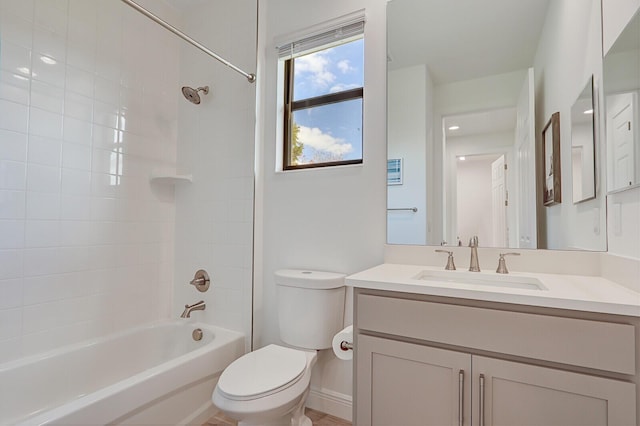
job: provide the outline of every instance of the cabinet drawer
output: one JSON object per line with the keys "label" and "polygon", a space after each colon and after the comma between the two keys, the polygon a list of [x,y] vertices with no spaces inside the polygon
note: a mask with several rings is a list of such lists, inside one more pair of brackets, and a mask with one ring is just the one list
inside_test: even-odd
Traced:
{"label": "cabinet drawer", "polygon": [[428,341],[578,366],[631,375],[635,374],[635,331],[632,325],[506,311],[361,294],[357,298],[357,328]]}

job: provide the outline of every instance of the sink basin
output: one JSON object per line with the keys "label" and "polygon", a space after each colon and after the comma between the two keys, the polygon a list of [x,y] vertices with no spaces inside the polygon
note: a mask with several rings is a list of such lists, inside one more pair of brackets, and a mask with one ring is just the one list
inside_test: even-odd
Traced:
{"label": "sink basin", "polygon": [[462,284],[487,286],[508,288],[532,290],[547,290],[545,286],[537,279],[532,277],[525,277],[509,275],[499,275],[501,274],[489,275],[481,274],[473,272],[451,271],[436,271],[426,270],[419,273],[414,279],[437,282],[446,282]]}

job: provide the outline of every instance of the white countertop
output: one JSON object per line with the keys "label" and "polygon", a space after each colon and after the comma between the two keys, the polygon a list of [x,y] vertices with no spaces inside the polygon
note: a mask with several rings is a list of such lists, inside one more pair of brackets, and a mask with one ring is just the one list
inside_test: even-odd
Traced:
{"label": "white countertop", "polygon": [[511,278],[516,279],[537,278],[546,289],[519,289],[477,284],[463,284],[449,281],[423,280],[415,278],[425,271],[436,271],[454,276],[469,276],[468,271],[444,271],[442,267],[417,265],[390,264],[386,263],[346,277],[346,284],[352,287],[402,292],[407,293],[449,297],[525,305],[640,317],[640,294],[605,278],[592,276],[518,272],[511,272],[507,275],[499,275],[492,271],[484,271],[470,274],[484,280]]}

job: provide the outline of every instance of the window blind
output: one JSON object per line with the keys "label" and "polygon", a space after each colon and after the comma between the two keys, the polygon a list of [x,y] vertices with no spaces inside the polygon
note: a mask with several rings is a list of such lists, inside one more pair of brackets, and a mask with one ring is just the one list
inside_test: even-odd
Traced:
{"label": "window blind", "polygon": [[364,15],[359,15],[346,22],[341,22],[333,26],[326,27],[323,31],[303,37],[299,40],[288,42],[277,47],[279,58],[290,58],[300,56],[305,53],[310,52],[321,47],[325,48],[335,44],[339,44],[347,41],[350,39],[356,39],[363,35],[365,22]]}

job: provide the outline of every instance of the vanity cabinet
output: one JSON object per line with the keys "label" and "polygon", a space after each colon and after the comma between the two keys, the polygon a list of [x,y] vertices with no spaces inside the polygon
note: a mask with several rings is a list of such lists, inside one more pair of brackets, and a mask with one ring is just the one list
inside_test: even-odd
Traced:
{"label": "vanity cabinet", "polygon": [[636,425],[636,341],[637,325],[559,316],[559,311],[553,310],[553,315],[508,310],[519,308],[512,305],[493,304],[488,308],[477,302],[424,296],[415,300],[408,294],[355,289],[355,395],[354,424],[361,425],[606,425]]}

